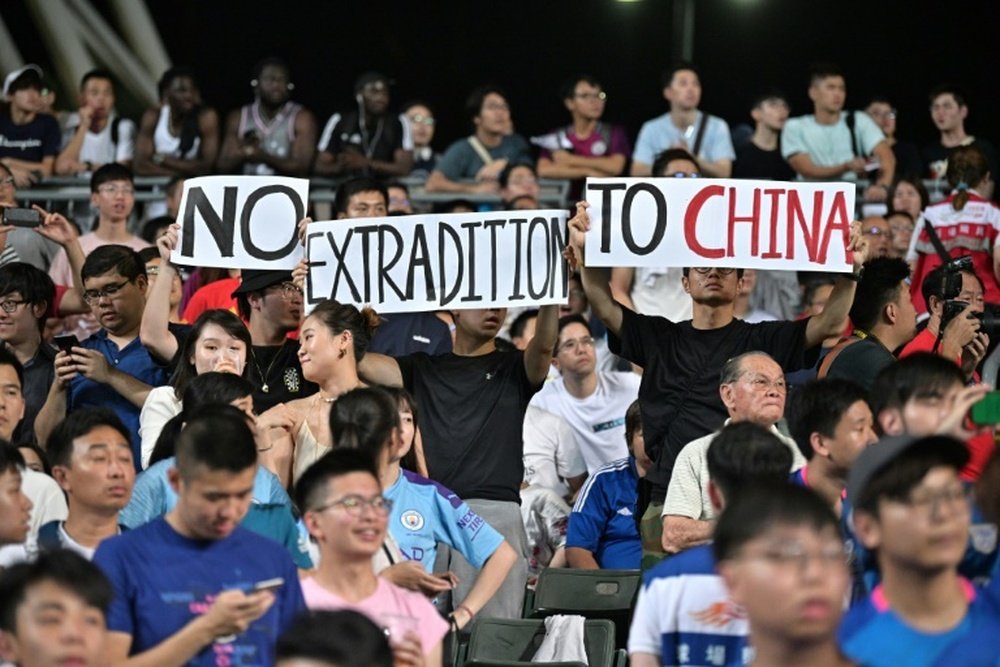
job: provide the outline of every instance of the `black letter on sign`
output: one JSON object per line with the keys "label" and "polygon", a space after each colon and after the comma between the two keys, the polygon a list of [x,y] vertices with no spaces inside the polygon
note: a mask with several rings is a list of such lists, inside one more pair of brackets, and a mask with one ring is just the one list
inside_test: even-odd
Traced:
{"label": "black letter on sign", "polygon": [[406,293],[405,300],[414,300],[414,293],[415,272],[419,266],[423,269],[426,299],[432,301],[437,300],[435,285],[425,232],[424,225],[419,224],[415,227],[413,244],[409,260],[409,269],[407,273]]}
{"label": "black letter on sign", "polygon": [[332,299],[336,298],[340,275],[343,274],[350,290],[355,304],[363,303],[361,296],[347,268],[345,258],[345,254],[352,238],[354,230],[349,228],[344,239],[344,244],[342,248],[337,246],[334,236],[332,232],[327,232],[326,235],[335,259],[336,265],[330,297]]}
{"label": "black letter on sign", "polygon": [[[537,300],[544,298],[549,288],[551,276],[552,257],[549,251],[550,240],[548,222],[544,217],[535,217],[530,221],[527,237],[526,259],[527,267],[527,285],[529,294],[532,299]],[[540,290],[536,291],[533,284],[534,264],[533,260],[536,255],[533,239],[534,233],[539,226],[545,235],[542,253],[546,259],[545,280]]]}
{"label": "black letter on sign", "polygon": [[[313,260],[308,263],[308,270],[306,278],[306,292],[305,294],[308,305],[313,306],[321,302],[327,298],[332,298],[333,295],[315,297],[312,277],[314,270],[327,265],[326,261]],[[306,235],[306,252],[307,258],[314,239],[323,237],[323,233],[319,232],[314,232]]]}
{"label": "black letter on sign", "polygon": [[603,193],[601,206],[602,214],[601,243],[601,252],[606,253],[610,251],[611,235],[611,215],[612,191],[627,189],[625,184],[612,183],[610,184],[588,184],[586,189],[599,191]]}
{"label": "black letter on sign", "polygon": [[[660,243],[665,233],[667,220],[667,204],[661,191],[653,185],[646,183],[640,183],[630,187],[625,196],[622,209],[622,227],[623,239],[628,249],[635,254],[643,255],[650,254]],[[657,209],[653,234],[648,245],[644,246],[637,245],[632,234],[631,215],[631,207],[637,192],[647,192],[652,195]]]}
{"label": "black letter on sign", "polygon": [[[242,242],[245,250],[253,257],[263,260],[275,260],[285,257],[290,254],[297,242],[297,223],[305,217],[305,207],[298,194],[292,188],[282,185],[272,185],[259,188],[249,195],[244,205],[240,222]],[[260,199],[271,194],[284,194],[290,199],[295,209],[294,218],[294,223],[291,227],[291,236],[288,242],[282,247],[273,251],[266,251],[261,249],[254,244],[250,233],[250,220],[253,209]]]}
{"label": "black letter on sign", "polygon": [[[440,305],[443,307],[452,301],[461,289],[464,270],[464,252],[458,232],[444,223],[439,222],[438,250],[439,256],[439,276],[441,287],[441,298]],[[448,291],[445,267],[446,265],[445,238],[446,234],[451,237],[457,256],[457,270],[452,291]]]}
{"label": "black letter on sign", "polygon": [[[385,284],[387,283],[401,301],[405,298],[403,293],[388,273],[397,263],[403,252],[403,239],[401,234],[394,228],[388,225],[379,225],[378,269],[379,276],[378,293],[380,302],[385,301]],[[396,244],[396,251],[389,263],[385,263],[386,234],[393,236]]]}
{"label": "black letter on sign", "polygon": [[193,187],[188,192],[182,226],[183,238],[181,252],[185,257],[193,257],[195,240],[194,223],[195,208],[199,212],[214,239],[222,257],[233,257],[235,215],[237,187],[224,187],[224,195],[223,212],[221,218],[204,193],[202,187]]}
{"label": "black letter on sign", "polygon": [[475,294],[476,290],[475,281],[477,269],[476,264],[475,235],[475,229],[484,224],[480,221],[469,222],[461,223],[461,227],[467,230],[468,242],[468,263],[469,271],[468,294],[460,298],[461,302],[482,301],[484,297]]}

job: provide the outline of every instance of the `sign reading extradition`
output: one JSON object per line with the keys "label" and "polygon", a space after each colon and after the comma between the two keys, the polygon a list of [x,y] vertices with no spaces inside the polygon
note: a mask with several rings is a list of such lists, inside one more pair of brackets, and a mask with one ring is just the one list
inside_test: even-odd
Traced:
{"label": "sign reading extradition", "polygon": [[309,225],[306,235],[306,251],[310,262],[306,286],[306,313],[325,298],[359,305],[368,303],[385,312],[411,312],[431,310],[561,304],[567,301],[567,268],[562,252],[567,242],[567,213],[561,209],[410,216],[316,222]]}
{"label": "sign reading extradition", "polygon": [[586,180],[586,196],[590,206],[591,228],[586,237],[586,263],[591,266],[650,267],[688,267],[711,266],[757,269],[851,271],[852,265],[846,249],[854,210],[855,185],[847,183],[808,183],[721,179],[662,178],[651,179],[611,178]]}
{"label": "sign reading extradition", "polygon": [[304,251],[297,234],[298,221],[305,217],[309,183],[307,179],[266,176],[209,176],[185,180],[178,221],[181,227],[177,244],[171,256],[171,261],[181,265],[249,269],[293,269],[303,256]]}

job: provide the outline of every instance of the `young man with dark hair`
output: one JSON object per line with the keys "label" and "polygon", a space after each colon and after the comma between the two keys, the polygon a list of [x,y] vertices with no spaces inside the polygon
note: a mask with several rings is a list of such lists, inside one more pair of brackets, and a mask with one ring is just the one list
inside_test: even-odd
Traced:
{"label": "young man with dark hair", "polygon": [[69,512],[65,521],[54,521],[42,526],[38,535],[38,546],[40,550],[69,549],[91,560],[100,542],[121,532],[117,514],[129,503],[136,474],[128,431],[114,413],[101,407],[75,411],[55,428],[47,441],[47,452],[52,468],[52,474],[67,496]]}
{"label": "young man with dark hair", "polygon": [[[269,665],[277,637],[289,627],[295,615],[305,608],[297,571],[289,555],[280,545],[238,526],[251,502],[257,455],[253,435],[243,412],[231,406],[219,406],[217,410],[201,413],[186,424],[176,443],[176,467],[169,471],[170,484],[178,494],[178,505],[163,517],[101,543],[93,559],[110,578],[116,592],[108,617],[109,636],[107,658],[109,665],[217,665],[220,659]],[[276,585],[259,589],[261,583]]]}
{"label": "young man with dark hair", "polygon": [[990,172],[996,177],[1000,172],[1000,164],[995,147],[988,139],[968,134],[964,125],[969,113],[969,108],[964,94],[956,87],[950,84],[941,84],[929,92],[929,109],[931,118],[939,133],[939,139],[924,146],[922,156],[925,169],[923,176],[935,179],[944,179],[947,171],[948,159],[956,148],[970,145],[979,148],[987,158],[990,166]]}
{"label": "young man with dark hair", "polygon": [[636,400],[641,379],[636,373],[598,372],[595,343],[590,326],[581,315],[568,315],[559,319],[555,352],[551,363],[561,376],[547,383],[532,399],[531,404],[565,419],[573,429],[589,474],[594,474],[601,466],[624,457],[627,452],[624,436],[626,410]]}
{"label": "young man with dark hair", "polygon": [[581,199],[584,179],[588,177],[612,177],[622,175],[631,153],[631,145],[623,127],[602,122],[607,96],[600,82],[592,76],[585,74],[578,74],[566,80],[559,89],[560,98],[571,117],[571,123],[550,133],[544,137],[531,140],[542,145],[538,163],[538,174],[543,178],[572,180],[570,195],[572,200]]}
{"label": "young man with dark hair", "polygon": [[[635,667],[654,667],[689,664],[745,664],[743,660],[748,631],[746,620],[732,604],[721,577],[717,574],[711,544],[702,544],[665,560],[646,573],[636,606],[628,641],[631,664]],[[717,513],[738,499],[737,493],[749,484],[764,482],[780,484],[786,480],[792,459],[790,450],[769,430],[750,422],[739,422],[725,426],[708,448],[709,494]]]}
{"label": "young man with dark hair", "polygon": [[512,132],[512,122],[506,93],[497,86],[485,85],[477,88],[471,93],[466,103],[466,109],[475,129],[472,136],[453,142],[437,162],[426,183],[427,192],[474,193],[499,194],[499,174],[510,165],[531,163],[529,145],[520,135]]}
{"label": "young man with dark hair", "polygon": [[524,351],[534,335],[538,314],[538,310],[534,308],[530,308],[523,311],[516,316],[509,327],[508,334],[511,342],[516,349]]}
{"label": "young man with dark hair", "polygon": [[897,258],[881,257],[866,262],[863,267],[849,314],[854,327],[853,335],[833,348],[824,358],[819,369],[819,377],[843,378],[857,382],[868,391],[881,370],[895,361],[893,351],[910,341],[916,334],[917,313],[911,300],[908,281],[910,269],[905,261]]}
{"label": "young man with dark hair", "polygon": [[34,562],[17,564],[0,574],[0,658],[20,667],[55,667],[59,665],[73,665],[79,667],[103,667],[107,665],[105,653],[107,640],[106,616],[113,594],[110,583],[98,568],[77,554],[64,550],[39,555]]}
{"label": "young man with dark hair", "polygon": [[41,179],[52,175],[55,161],[60,149],[61,140],[58,122],[53,116],[41,112],[41,90],[43,86],[43,71],[36,65],[30,64],[8,73],[3,83],[3,97],[8,106],[0,112],[0,161],[10,170],[18,187],[25,187]]}
{"label": "young man with dark hair", "polygon": [[867,447],[877,442],[872,413],[867,402],[867,394],[861,386],[844,379],[828,378],[807,383],[794,393],[787,412],[789,431],[808,463],[793,474],[792,482],[810,488],[826,500],[839,516],[848,473],[855,459]]}
{"label": "young man with dark hair", "polygon": [[33,504],[22,489],[22,470],[24,466],[24,460],[17,448],[5,440],[0,440],[0,546],[23,544],[28,534],[30,518]]}
{"label": "young man with dark hair", "polygon": [[389,112],[391,79],[381,73],[368,71],[362,74],[355,82],[353,90],[356,109],[343,114],[335,113],[328,120],[318,141],[315,169],[316,175],[335,176],[402,177],[408,175],[413,165],[413,142],[408,123],[402,121],[398,115]]}
{"label": "young man with dark hair", "polygon": [[401,181],[392,181],[386,184],[386,188],[388,197],[388,204],[387,215],[411,215],[415,213],[410,197],[409,187]]}
{"label": "young man with dark hair", "polygon": [[811,68],[808,94],[815,107],[812,114],[789,119],[784,128],[781,139],[781,153],[802,180],[820,181],[834,179],[853,181],[863,177],[874,168],[878,170],[877,180],[865,191],[865,201],[884,201],[895,174],[895,157],[881,130],[866,113],[854,111],[844,111],[846,88],[844,75],[837,67],[830,64],[817,64]]}
{"label": "young man with dark hair", "polygon": [[865,108],[865,112],[878,126],[886,137],[886,141],[891,148],[895,158],[896,166],[895,173],[899,176],[906,175],[919,178],[923,173],[921,158],[916,145],[907,141],[901,141],[896,137],[897,121],[897,110],[889,99],[883,95],[877,95],[872,97]]}
{"label": "young man with dark hair", "polygon": [[[166,369],[155,362],[138,337],[144,305],[147,282],[145,267],[134,250],[122,245],[107,245],[96,249],[87,258],[81,272],[85,288],[84,297],[101,328],[96,334],[67,350],[61,350],[54,359],[55,377],[46,400],[36,419],[35,432],[39,442],[44,444],[57,423],[74,410],[90,406],[103,406],[113,410],[131,434],[135,463],[140,460],[138,429],[140,411],[151,388],[167,383]],[[120,165],[105,165],[102,170]]]}
{"label": "young man with dark hair", "polygon": [[[951,438],[937,436],[921,438],[905,436],[885,439],[861,454],[856,460],[848,480],[848,495],[853,503],[853,530],[864,547],[876,554],[882,581],[865,601],[855,606],[845,619],[840,632],[841,645],[851,658],[872,667],[905,665],[916,666],[942,664],[987,664],[949,660],[950,650],[969,642],[994,641],[1000,629],[1000,610],[989,596],[977,594],[971,583],[959,576],[958,568],[965,552],[970,530],[970,503],[958,473],[970,458],[964,444]],[[996,661],[995,649],[989,663]]]}
{"label": "young man with dark hair", "polygon": [[297,617],[291,628],[279,638],[275,654],[275,667],[393,667],[393,654],[384,630],[359,612],[346,611],[314,611]]}
{"label": "young man with dark hair", "polygon": [[[838,647],[836,634],[850,580],[845,551],[836,517],[825,501],[809,490],[798,486],[765,484],[749,488],[728,504],[720,517],[714,536],[713,551],[730,596],[730,603],[740,609],[750,628],[749,643],[753,648],[753,664],[777,667],[847,667],[853,664]],[[749,664],[749,655],[742,659],[729,664]]]}
{"label": "young man with dark hair", "polygon": [[[85,255],[92,253],[96,248],[110,244],[123,245],[137,251],[151,245],[128,231],[128,223],[135,205],[135,192],[132,172],[127,166],[112,162],[96,170],[90,179],[91,205],[98,213],[92,231],[79,236],[79,243]],[[56,255],[49,270],[49,274],[56,285],[71,286],[75,284],[71,265],[65,249]]]}
{"label": "young man with dark hair", "polygon": [[117,116],[115,108],[115,95],[114,82],[110,72],[100,69],[88,71],[81,79],[79,94],[79,111],[69,115],[65,123],[63,147],[55,163],[55,173],[62,175],[91,173],[105,164],[116,162],[130,168],[134,154],[136,129],[135,123],[129,119]]}
{"label": "young man with dark hair", "polygon": [[[538,175],[533,165],[529,164],[514,164],[506,167],[499,175],[500,195],[505,205],[513,208],[513,201],[525,198],[535,203],[537,208],[540,189],[538,182]],[[527,206],[521,206],[525,209],[532,208]]]}
{"label": "young man with dark hair", "polygon": [[692,64],[681,62],[666,70],[661,77],[662,93],[670,106],[669,112],[644,123],[637,138],[631,169],[631,176],[648,176],[655,173],[651,169],[655,156],[664,150],[673,147],[686,149],[697,159],[698,171],[708,177],[729,178],[735,156],[728,125],[723,119],[699,111],[702,91],[699,73]]}
{"label": "young man with dark hair", "polygon": [[357,177],[341,183],[337,188],[335,200],[335,210],[337,219],[352,218],[377,217],[384,217],[388,215],[388,191],[383,183],[371,177]]}
{"label": "young man with dark hair", "polygon": [[254,102],[230,113],[226,121],[225,132],[218,159],[219,172],[263,175],[308,176],[313,163],[317,131],[316,119],[311,111],[289,99],[294,86],[289,65],[279,58],[270,57],[262,60],[254,68],[251,83],[255,98]]}
{"label": "young man with dark hair", "polygon": [[750,114],[756,125],[751,139],[736,149],[736,156],[732,174],[733,178],[780,180],[786,181],[794,179],[795,173],[782,156],[779,143],[781,134],[789,115],[789,107],[786,96],[776,89],[759,94],[753,101]]}

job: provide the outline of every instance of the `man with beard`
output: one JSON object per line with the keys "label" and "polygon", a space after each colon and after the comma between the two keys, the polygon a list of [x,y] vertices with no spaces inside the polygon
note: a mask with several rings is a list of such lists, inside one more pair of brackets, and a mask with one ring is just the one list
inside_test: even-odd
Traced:
{"label": "man with beard", "polygon": [[84,298],[101,327],[98,332],[86,340],[58,353],[54,359],[55,377],[46,400],[36,419],[35,430],[39,443],[45,443],[58,422],[74,410],[86,407],[104,407],[112,410],[124,424],[130,436],[134,463],[141,460],[138,435],[139,413],[151,388],[166,383],[168,379],[165,369],[156,363],[139,339],[139,329],[145,302],[147,279],[144,264],[136,252],[125,246],[107,245],[94,250],[87,258],[81,272],[85,289]]}
{"label": "man with beard", "polygon": [[357,111],[331,115],[323,131],[318,144],[319,154],[316,159],[315,172],[321,176],[362,176],[401,177],[409,174],[413,163],[413,144],[408,125],[403,123],[398,115],[388,113],[392,81],[384,75],[376,72],[367,72],[360,76],[353,87]]}
{"label": "man with beard", "polygon": [[289,98],[294,86],[288,65],[280,59],[271,57],[263,60],[255,67],[251,84],[255,94],[255,101],[229,114],[222,146],[217,166],[220,172],[259,175],[307,176],[313,163],[317,128],[315,117],[311,112]]}

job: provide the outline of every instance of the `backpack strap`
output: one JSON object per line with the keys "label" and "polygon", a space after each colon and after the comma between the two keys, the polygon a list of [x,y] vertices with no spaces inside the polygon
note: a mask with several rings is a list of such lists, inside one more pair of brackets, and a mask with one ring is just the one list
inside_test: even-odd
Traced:
{"label": "backpack strap", "polygon": [[858,149],[857,144],[857,140],[855,128],[855,116],[856,112],[848,112],[845,119],[850,135],[852,153],[854,157],[859,157],[861,154]]}
{"label": "backpack strap", "polygon": [[699,154],[706,130],[709,118],[707,114],[701,113],[700,123],[696,133],[695,140],[693,147],[692,154],[697,158]]}

